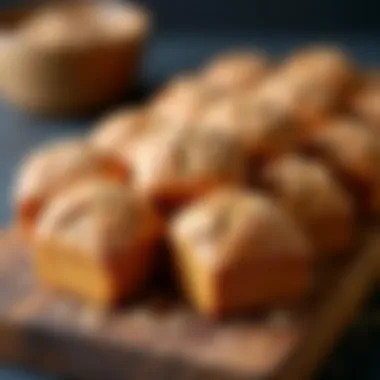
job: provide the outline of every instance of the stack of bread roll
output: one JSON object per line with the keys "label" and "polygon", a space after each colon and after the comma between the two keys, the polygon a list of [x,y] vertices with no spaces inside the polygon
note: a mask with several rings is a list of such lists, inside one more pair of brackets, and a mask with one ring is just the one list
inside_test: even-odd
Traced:
{"label": "stack of bread roll", "polygon": [[30,243],[39,278],[48,286],[74,294],[84,300],[107,306],[136,295],[154,272],[161,257],[158,247],[163,238],[169,243],[173,272],[186,298],[200,315],[215,318],[296,304],[307,298],[314,291],[316,270],[321,262],[341,260],[349,253],[358,229],[359,219],[376,215],[380,210],[380,141],[377,135],[380,124],[380,84],[375,75],[362,75],[346,54],[337,48],[320,46],[305,49],[276,64],[259,52],[231,52],[218,56],[198,71],[177,76],[142,106],[122,109],[100,121],[89,135],[82,140],[59,142],[40,149],[25,160],[17,183],[15,203],[17,222]]}

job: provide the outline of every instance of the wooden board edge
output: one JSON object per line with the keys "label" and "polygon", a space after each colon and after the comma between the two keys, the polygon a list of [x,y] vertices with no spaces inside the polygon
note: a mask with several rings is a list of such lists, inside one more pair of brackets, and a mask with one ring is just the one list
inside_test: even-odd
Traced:
{"label": "wooden board edge", "polygon": [[[376,283],[379,278],[378,274],[380,271],[380,231],[378,227],[372,228],[366,240],[362,253],[350,266],[345,277],[329,298],[316,318],[316,321],[310,333],[281,373],[281,375],[273,377],[277,380],[304,380],[311,379],[317,368],[331,352],[335,344],[353,320],[358,310],[364,303],[372,288]],[[335,307],[339,303],[339,308]]]}
{"label": "wooden board edge", "polygon": [[[83,339],[79,336],[74,334],[66,334],[59,331],[53,332],[30,326],[18,326],[0,323],[0,335],[2,342],[0,346],[0,361],[8,365],[20,367],[48,375],[84,380],[123,380],[127,379],[146,380],[177,380],[180,375],[181,380],[262,380],[202,366],[198,366],[191,362],[180,359],[132,348],[103,345],[91,339]],[[103,357],[101,362],[92,359]],[[75,357],[81,351],[80,358]],[[73,343],[77,348],[72,350]]]}
{"label": "wooden board edge", "polygon": [[[89,339],[82,341],[80,337],[59,331],[47,332],[39,329],[32,325],[26,326],[10,325],[4,321],[0,321],[0,335],[2,342],[0,346],[0,361],[5,363],[43,371],[55,375],[59,373],[76,378],[92,380],[108,378],[114,380],[129,378],[144,380],[156,379],[175,380],[180,372],[182,380],[253,380],[250,376],[242,374],[220,373],[216,369],[196,367],[194,363],[171,357],[159,356],[152,352],[143,352],[130,348],[111,350],[114,356],[110,355],[108,346],[102,347]],[[379,228],[375,228],[369,232],[361,253],[348,268],[346,274],[340,284],[326,301],[322,310],[316,318],[317,322],[305,345],[298,350],[283,370],[274,377],[277,380],[305,380],[309,378],[331,349],[336,341],[353,318],[357,309],[361,306],[375,281],[380,267],[380,237]],[[77,359],[71,349],[73,342],[77,345],[76,354],[79,348],[84,355],[83,363],[78,367],[71,364]],[[93,363],[93,357],[100,357],[99,352],[103,353],[105,362]],[[114,365],[123,371],[113,375],[109,372]],[[95,349],[98,355],[93,355]],[[340,307],[336,308],[337,303]]]}

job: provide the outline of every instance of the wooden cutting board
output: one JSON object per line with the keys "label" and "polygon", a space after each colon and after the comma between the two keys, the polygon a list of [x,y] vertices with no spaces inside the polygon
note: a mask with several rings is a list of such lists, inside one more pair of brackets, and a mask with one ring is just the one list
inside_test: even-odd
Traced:
{"label": "wooden cutting board", "polygon": [[244,320],[225,321],[217,324],[202,320],[178,301],[163,296],[159,289],[134,304],[109,313],[89,309],[64,296],[51,293],[36,283],[28,256],[16,236],[4,232],[0,237],[0,361],[53,373],[58,373],[81,380],[158,379],[168,380],[173,379],[189,380],[196,379],[218,380],[257,379],[295,380],[308,379],[327,354],[353,318],[375,281],[380,264],[380,228],[372,223],[361,237],[356,252],[344,264],[324,266],[321,270],[321,286],[315,297],[307,304],[288,311],[276,311],[264,316],[253,316]]}

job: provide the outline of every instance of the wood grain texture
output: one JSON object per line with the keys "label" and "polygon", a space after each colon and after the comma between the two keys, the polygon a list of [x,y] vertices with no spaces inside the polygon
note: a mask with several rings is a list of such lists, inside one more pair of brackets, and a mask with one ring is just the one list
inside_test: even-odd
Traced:
{"label": "wood grain texture", "polygon": [[64,296],[51,293],[36,282],[28,255],[15,235],[8,233],[0,234],[0,361],[85,380],[108,379],[202,379],[259,379],[296,380],[309,378],[352,319],[374,282],[380,266],[380,228],[372,225],[367,230],[360,244],[361,249],[344,264],[321,267],[320,289],[309,303],[288,311],[274,311],[270,315],[256,316],[241,320],[226,321],[215,324],[200,319],[184,305],[166,296],[159,290],[130,305],[108,313],[91,309]]}

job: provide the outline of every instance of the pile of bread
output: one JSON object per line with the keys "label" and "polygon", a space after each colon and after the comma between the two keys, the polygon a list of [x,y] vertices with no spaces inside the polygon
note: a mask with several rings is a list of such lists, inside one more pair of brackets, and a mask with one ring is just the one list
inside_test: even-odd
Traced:
{"label": "pile of bread", "polygon": [[230,52],[215,58],[197,72],[180,76],[168,84],[143,106],[123,109],[101,121],[87,138],[54,143],[40,149],[27,158],[20,171],[16,188],[15,206],[17,223],[29,241],[39,278],[50,287],[76,295],[84,300],[107,306],[134,297],[154,273],[162,257],[158,248],[163,240],[169,244],[173,272],[185,296],[200,314],[213,318],[294,304],[308,297],[314,288],[317,268],[322,261],[342,259],[350,250],[361,219],[380,212],[380,141],[377,134],[380,129],[380,82],[375,74],[361,73],[340,49],[320,46],[305,49],[276,65],[259,52]]}

